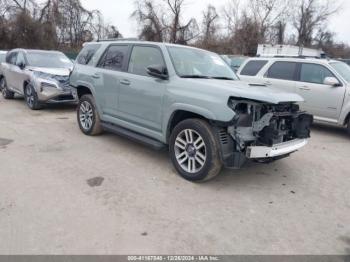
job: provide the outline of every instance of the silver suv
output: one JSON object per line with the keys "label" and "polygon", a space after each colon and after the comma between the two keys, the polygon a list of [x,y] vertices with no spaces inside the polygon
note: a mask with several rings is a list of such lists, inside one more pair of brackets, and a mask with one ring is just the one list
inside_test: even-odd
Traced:
{"label": "silver suv", "polygon": [[77,118],[80,129],[85,135],[98,135],[104,130],[116,133],[159,149],[165,147],[169,148],[171,159],[175,168],[182,177],[191,181],[200,181],[210,179],[218,174],[223,166],[237,169],[250,160],[264,163],[283,158],[300,149],[307,144],[310,133],[311,116],[300,111],[296,102],[303,101],[299,95],[273,90],[266,87],[249,85],[240,81],[235,74],[219,55],[214,53],[190,47],[160,43],[131,41],[94,42],[86,45],[79,55],[69,83],[77,89],[79,100]]}
{"label": "silver suv", "polygon": [[9,52],[6,57],[6,61],[1,64],[1,67],[3,76],[0,81],[0,88],[5,99],[12,99],[16,93],[24,96],[28,107],[33,110],[37,110],[41,108],[43,103],[54,103],[75,102],[76,100],[69,85],[69,74],[73,68],[73,64],[63,53],[55,51],[27,50],[16,49]]}
{"label": "silver suv", "polygon": [[238,72],[241,79],[253,84],[262,84],[283,91],[297,93],[305,99],[300,104],[301,109],[306,111],[314,116],[317,121],[343,126],[347,126],[348,131],[350,135],[350,67],[346,64],[340,61],[324,59],[298,58],[251,58],[242,65]]}

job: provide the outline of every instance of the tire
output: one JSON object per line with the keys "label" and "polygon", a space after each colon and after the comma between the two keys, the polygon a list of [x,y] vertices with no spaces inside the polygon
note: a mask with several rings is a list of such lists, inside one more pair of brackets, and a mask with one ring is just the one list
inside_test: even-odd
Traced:
{"label": "tire", "polygon": [[348,117],[347,124],[347,132],[350,137],[350,117]]}
{"label": "tire", "polygon": [[27,84],[25,87],[24,92],[24,96],[27,106],[32,110],[38,110],[42,109],[42,106],[39,101],[38,98],[37,94],[34,88],[31,84]]}
{"label": "tire", "polygon": [[4,78],[3,76],[0,80],[0,87],[2,94],[4,98],[5,99],[10,100],[8,99],[13,99],[15,95],[14,92],[8,90],[7,87],[5,76]]}
{"label": "tire", "polygon": [[179,174],[186,180],[194,182],[200,182],[207,181],[217,176],[220,172],[223,166],[220,155],[220,148],[219,143],[209,123],[200,119],[189,119],[179,123],[171,134],[169,145],[171,161]]}
{"label": "tire", "polygon": [[101,134],[103,130],[101,125],[101,121],[98,113],[96,107],[95,101],[92,95],[83,95],[79,101],[77,109],[77,118],[80,129],[85,135],[92,136],[96,136]]}

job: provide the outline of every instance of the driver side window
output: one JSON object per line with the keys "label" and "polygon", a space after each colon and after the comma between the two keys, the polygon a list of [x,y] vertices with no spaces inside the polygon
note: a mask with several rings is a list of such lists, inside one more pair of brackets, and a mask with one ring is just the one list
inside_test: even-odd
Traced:
{"label": "driver side window", "polygon": [[6,59],[6,62],[9,64],[15,65],[17,60],[17,55],[18,53],[16,52],[12,52],[14,53],[10,53]]}
{"label": "driver side window", "polygon": [[25,65],[26,63],[24,55],[22,52],[19,52],[17,56],[16,65],[18,66],[22,64]]}
{"label": "driver side window", "polygon": [[132,52],[129,64],[128,71],[130,73],[143,76],[149,76],[147,73],[147,67],[152,66],[161,66],[165,67],[165,65],[161,51],[157,48],[156,47],[144,46],[135,46],[132,51]]}
{"label": "driver side window", "polygon": [[330,77],[335,77],[333,73],[325,67],[321,65],[315,64],[309,64],[303,63],[301,67],[300,77],[300,81],[303,82],[318,84],[324,84],[324,82],[325,78]]}

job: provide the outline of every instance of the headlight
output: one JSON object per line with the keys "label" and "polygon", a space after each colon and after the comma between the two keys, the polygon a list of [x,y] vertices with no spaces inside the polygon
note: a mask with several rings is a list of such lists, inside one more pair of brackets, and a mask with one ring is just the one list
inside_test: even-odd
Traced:
{"label": "headlight", "polygon": [[34,75],[39,78],[49,80],[54,80],[55,75],[50,74],[41,72],[34,72]]}
{"label": "headlight", "polygon": [[46,82],[41,82],[41,91],[45,89],[46,88],[57,88],[57,85]]}

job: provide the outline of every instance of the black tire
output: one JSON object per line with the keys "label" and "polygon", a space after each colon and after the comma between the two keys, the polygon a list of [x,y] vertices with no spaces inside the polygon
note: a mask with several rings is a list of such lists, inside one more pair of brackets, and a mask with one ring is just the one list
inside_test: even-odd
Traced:
{"label": "black tire", "polygon": [[25,101],[29,109],[30,108],[32,110],[38,110],[42,109],[42,106],[38,99],[38,97],[36,92],[32,84],[27,84],[24,89],[24,95]]}
{"label": "black tire", "polygon": [[[78,104],[77,111],[77,118],[80,129],[85,135],[91,136],[95,136],[100,135],[103,131],[101,124],[101,122],[94,99],[92,95],[83,95],[80,99]],[[87,120],[91,120],[91,124],[89,121]]]}
{"label": "black tire", "polygon": [[[174,129],[171,134],[169,145],[170,156],[173,164],[178,173],[185,179],[194,182],[200,182],[207,181],[217,176],[221,171],[223,164],[221,160],[219,143],[211,126],[206,121],[199,119],[188,119],[178,124]],[[187,142],[192,141],[185,146],[183,142]],[[195,143],[201,139],[202,139],[202,142]],[[192,131],[192,135],[187,133]],[[184,156],[178,160],[178,159],[182,155]],[[205,160],[203,161],[203,156],[205,156]],[[190,139],[186,139],[189,137],[193,137]],[[192,160],[192,164],[188,163]],[[183,140],[180,142],[179,138]],[[184,139],[181,138],[185,135]],[[199,147],[204,144],[205,146]],[[198,163],[197,160],[201,160]],[[180,163],[186,161],[182,164]]]}
{"label": "black tire", "polygon": [[350,117],[349,115],[347,122],[347,130],[349,136],[350,134]]}
{"label": "black tire", "polygon": [[5,99],[10,100],[8,99],[13,99],[15,95],[15,93],[11,91],[10,92],[7,88],[6,80],[5,77],[2,77],[0,80],[0,87],[2,94],[4,98]]}

